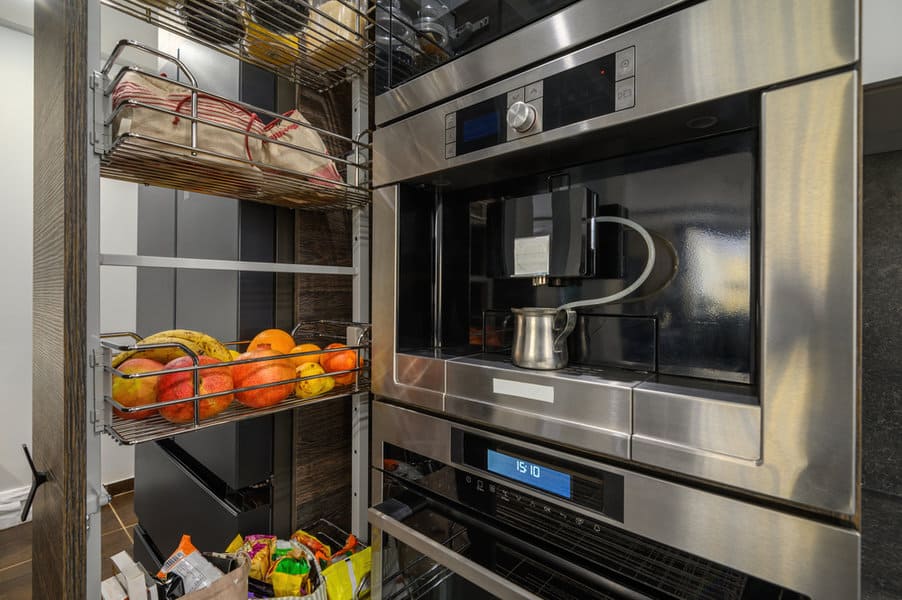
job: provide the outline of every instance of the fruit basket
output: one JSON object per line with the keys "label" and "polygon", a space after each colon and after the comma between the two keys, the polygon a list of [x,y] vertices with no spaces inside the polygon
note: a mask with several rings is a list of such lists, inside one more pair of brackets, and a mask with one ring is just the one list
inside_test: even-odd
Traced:
{"label": "fruit basket", "polygon": [[368,324],[339,321],[305,321],[297,324],[291,333],[269,329],[250,341],[221,343],[203,333],[187,330],[170,330],[143,338],[131,332],[101,334],[103,380],[97,397],[98,422],[108,434],[121,444],[129,445],[173,436],[191,431],[369,391],[370,348]]}
{"label": "fruit basket", "polygon": [[[364,206],[369,203],[369,144],[315,127],[297,109],[280,114],[199,89],[197,80],[183,60],[132,40],[121,40],[94,79],[95,127],[95,150],[101,154],[101,175],[108,178],[282,206],[320,210]],[[127,64],[112,72],[122,53],[129,48],[156,56],[177,67],[188,81],[183,82]]]}
{"label": "fruit basket", "polygon": [[158,27],[216,50],[231,57],[273,72],[288,80],[322,92],[350,78],[366,75],[372,46],[368,39],[368,30],[375,25],[364,8],[366,1],[344,0],[329,0],[321,4],[306,0],[101,0],[103,4]]}

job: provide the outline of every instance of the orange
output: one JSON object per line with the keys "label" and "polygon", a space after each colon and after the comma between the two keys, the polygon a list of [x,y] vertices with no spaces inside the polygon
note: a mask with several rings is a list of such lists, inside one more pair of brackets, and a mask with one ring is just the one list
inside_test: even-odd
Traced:
{"label": "orange", "polygon": [[[353,350],[348,350],[344,351],[322,354],[321,363],[326,372],[336,372],[354,369],[358,364],[357,352]],[[348,373],[341,375],[335,376],[336,383],[342,385],[353,383],[356,379],[356,373]],[[330,344],[326,349],[340,348],[345,347],[345,344]],[[362,358],[360,362],[362,364]]]}
{"label": "orange", "polygon": [[[295,367],[299,366],[306,363],[314,363],[319,364],[322,356],[321,354],[312,354],[291,359]],[[308,343],[298,345],[291,349],[290,353],[293,354],[313,352],[319,351],[322,349],[315,344]]]}
{"label": "orange", "polygon": [[255,351],[261,345],[269,345],[272,350],[279,354],[289,354],[296,345],[292,336],[286,331],[279,329],[268,329],[261,332],[255,336],[248,347],[247,352]]}
{"label": "orange", "polygon": [[[327,352],[320,355],[320,364],[325,368],[327,368],[329,362],[335,357],[344,353],[338,352]],[[337,343],[331,343],[324,349],[329,350],[346,347],[345,344]]]}

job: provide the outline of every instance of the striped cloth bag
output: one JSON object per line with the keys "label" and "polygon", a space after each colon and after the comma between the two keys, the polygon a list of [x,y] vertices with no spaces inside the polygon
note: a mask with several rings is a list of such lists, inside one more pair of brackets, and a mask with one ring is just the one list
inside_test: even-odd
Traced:
{"label": "striped cloth bag", "polygon": [[[271,166],[307,176],[309,182],[326,187],[336,187],[329,181],[343,181],[333,161],[329,158],[327,150],[319,133],[313,129],[285,119],[276,119],[263,128],[263,134],[270,140],[292,145],[290,146],[265,141],[259,146],[261,154],[254,154],[258,161]],[[309,125],[309,121],[297,110],[292,110],[282,116]]]}
{"label": "striped cloth bag", "polygon": [[[229,127],[225,129],[201,123],[197,127],[197,155],[199,159],[239,169],[258,170],[248,162],[261,154],[261,140],[245,134],[249,132],[262,135],[264,126],[256,114],[237,104],[201,93],[197,93],[198,118]],[[117,112],[113,124],[113,140],[127,134],[137,134],[136,140],[143,145],[168,154],[190,156],[192,152],[191,141],[191,120],[150,108],[126,105]],[[178,83],[164,80],[136,71],[128,71],[113,91],[112,101],[114,110],[124,102],[135,101],[170,111],[191,116],[191,91]]]}

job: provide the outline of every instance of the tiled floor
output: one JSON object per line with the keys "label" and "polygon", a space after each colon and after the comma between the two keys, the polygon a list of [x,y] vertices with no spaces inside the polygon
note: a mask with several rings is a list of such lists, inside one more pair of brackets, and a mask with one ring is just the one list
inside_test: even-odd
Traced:
{"label": "tiled floor", "polygon": [[[32,523],[25,524],[0,531],[0,600],[31,600],[31,577],[31,547]],[[108,558],[123,550],[132,551],[134,526],[138,523],[133,508],[133,492],[129,491],[114,496],[111,503],[103,508],[101,513],[102,541],[102,577],[107,578],[113,575],[113,564]]]}

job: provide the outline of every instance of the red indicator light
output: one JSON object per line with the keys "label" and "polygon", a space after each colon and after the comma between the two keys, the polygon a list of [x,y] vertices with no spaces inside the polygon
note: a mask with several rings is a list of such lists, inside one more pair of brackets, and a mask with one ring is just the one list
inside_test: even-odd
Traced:
{"label": "red indicator light", "polygon": [[601,69],[600,72],[601,75],[605,75],[606,74],[606,70],[605,69]]}

